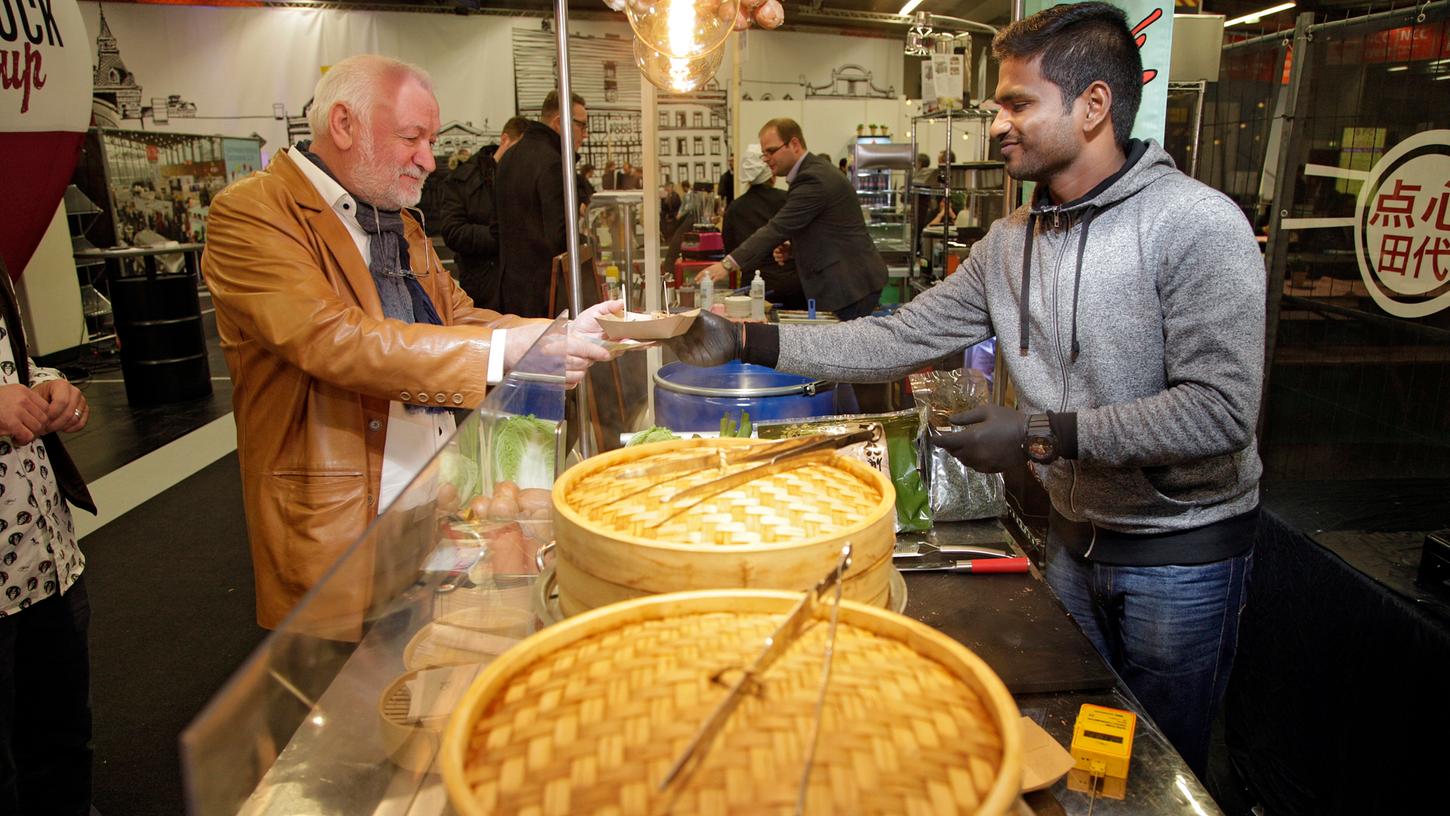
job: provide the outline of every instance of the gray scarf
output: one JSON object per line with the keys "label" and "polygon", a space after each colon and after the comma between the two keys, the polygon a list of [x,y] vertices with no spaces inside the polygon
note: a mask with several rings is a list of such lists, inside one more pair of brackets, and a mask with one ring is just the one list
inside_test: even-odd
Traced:
{"label": "gray scarf", "polygon": [[[404,223],[399,210],[384,210],[358,198],[359,205],[354,215],[356,222],[370,237],[370,255],[368,266],[373,279],[386,317],[409,323],[443,325],[430,299],[422,288],[410,266],[408,247],[404,233]],[[317,155],[310,151],[310,141],[297,144],[299,150],[320,169],[335,180],[336,176]]]}
{"label": "gray scarf", "polygon": [[[430,298],[411,269],[403,219],[399,210],[383,210],[354,196],[359,204],[354,215],[356,222],[370,237],[368,266],[382,305],[384,316],[407,323],[443,324]],[[310,142],[300,142],[297,146],[304,156],[336,181],[336,177],[320,158],[309,150]],[[447,409],[407,405],[408,413],[423,411],[436,414]]]}

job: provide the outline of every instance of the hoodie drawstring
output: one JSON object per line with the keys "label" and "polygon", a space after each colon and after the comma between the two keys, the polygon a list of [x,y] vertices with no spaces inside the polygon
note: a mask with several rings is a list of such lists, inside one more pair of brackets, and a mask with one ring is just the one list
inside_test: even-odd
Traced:
{"label": "hoodie drawstring", "polygon": [[1077,327],[1078,323],[1078,305],[1083,263],[1090,224],[1098,211],[1095,207],[1088,206],[1084,213],[1076,263],[1072,308],[1071,349],[1071,361],[1076,362],[1080,352]]}
{"label": "hoodie drawstring", "polygon": [[1021,292],[1019,306],[1019,354],[1027,357],[1029,346],[1029,319],[1030,269],[1035,229],[1038,216],[1035,212],[1029,211],[1027,222],[1021,277]]}

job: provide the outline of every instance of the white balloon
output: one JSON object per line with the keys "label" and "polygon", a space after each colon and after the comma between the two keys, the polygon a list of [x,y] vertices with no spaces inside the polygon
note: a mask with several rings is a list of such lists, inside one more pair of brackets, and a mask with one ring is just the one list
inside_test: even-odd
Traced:
{"label": "white balloon", "polygon": [[16,36],[14,41],[0,41],[0,60],[6,73],[5,81],[0,88],[0,133],[57,131],[80,132],[87,128],[90,118],[92,87],[91,53],[95,43],[87,31],[75,0],[52,0],[48,3],[25,4],[26,15],[14,17]]}

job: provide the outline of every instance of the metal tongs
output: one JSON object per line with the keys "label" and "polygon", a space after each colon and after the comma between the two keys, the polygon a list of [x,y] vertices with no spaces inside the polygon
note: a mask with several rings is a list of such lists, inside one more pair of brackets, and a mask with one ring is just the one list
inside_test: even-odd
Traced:
{"label": "metal tongs", "polygon": [[707,449],[693,455],[656,462],[645,459],[642,463],[613,471],[614,478],[623,479],[643,478],[676,473],[684,475],[713,467],[723,468],[732,465],[766,459],[774,460],[783,455],[809,448],[823,440],[830,438],[828,434],[813,434],[779,441],[731,449]]}
{"label": "metal tongs", "polygon": [[595,505],[614,504],[663,484],[714,468],[722,472],[733,465],[762,461],[774,462],[791,453],[800,453],[815,449],[825,442],[836,437],[825,434],[814,434],[780,441],[726,449],[712,448],[687,456],[651,461],[667,454],[647,458],[636,464],[610,472],[613,479],[619,480],[648,479],[645,484],[627,493],[600,498],[595,502],[582,502],[581,508]]}
{"label": "metal tongs", "polygon": [[702,763],[729,718],[748,694],[760,694],[763,688],[761,677],[794,643],[806,630],[827,591],[834,588],[834,597],[822,668],[821,684],[799,789],[796,813],[803,813],[809,779],[819,738],[826,691],[829,683],[842,590],[843,576],[852,563],[852,546],[848,541],[841,549],[841,558],[836,567],[803,596],[786,618],[767,640],[764,648],[717,705],[660,783],[658,790],[665,791],[675,782],[687,780]]}
{"label": "metal tongs", "polygon": [[645,526],[657,527],[695,506],[715,496],[759,478],[827,460],[839,449],[852,444],[872,441],[875,431],[867,429],[847,434],[818,434],[791,440],[770,446],[762,451],[754,451],[752,456],[734,461],[760,462],[754,466],[674,493],[662,501],[667,511]]}

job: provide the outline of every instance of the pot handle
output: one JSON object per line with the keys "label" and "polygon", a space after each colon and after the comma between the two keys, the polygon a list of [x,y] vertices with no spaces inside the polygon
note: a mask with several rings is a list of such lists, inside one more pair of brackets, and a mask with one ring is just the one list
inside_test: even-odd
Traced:
{"label": "pot handle", "polygon": [[544,544],[536,551],[535,558],[535,563],[539,574],[546,570],[545,559],[555,548],[556,542],[552,540]]}

